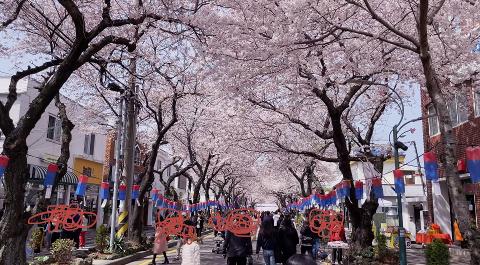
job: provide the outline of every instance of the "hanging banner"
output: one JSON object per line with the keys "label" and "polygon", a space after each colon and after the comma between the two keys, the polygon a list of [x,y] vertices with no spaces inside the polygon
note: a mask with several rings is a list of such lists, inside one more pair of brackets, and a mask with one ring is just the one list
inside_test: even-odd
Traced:
{"label": "hanging banner", "polygon": [[46,188],[45,193],[45,197],[46,199],[50,199],[51,198],[52,188],[54,184],[56,176],[57,176],[58,169],[58,165],[56,164],[49,164],[47,168],[47,173],[44,180],[44,185]]}
{"label": "hanging banner", "polygon": [[480,147],[478,146],[476,147],[469,147],[466,149],[467,165],[468,171],[470,174],[471,179],[473,183],[479,183],[480,181]]}
{"label": "hanging banner", "polygon": [[380,178],[375,178],[371,179],[372,184],[371,185],[372,190],[375,197],[375,198],[379,199],[384,197],[382,182],[382,179]]}
{"label": "hanging banner", "polygon": [[158,197],[158,190],[154,188],[153,190],[152,188],[150,195],[151,193],[151,198],[152,202],[156,202]]}
{"label": "hanging banner", "polygon": [[76,196],[80,196],[85,197],[86,190],[88,182],[88,176],[84,175],[80,175],[82,176],[79,176],[79,182],[78,182],[75,194]]}
{"label": "hanging banner", "polygon": [[432,151],[424,154],[424,163],[426,180],[433,181],[438,181],[439,177],[438,169],[438,165],[436,157],[436,154]]}
{"label": "hanging banner", "polygon": [[357,200],[362,200],[363,198],[363,182],[361,181],[356,181],[355,184],[355,195]]}
{"label": "hanging banner", "polygon": [[9,158],[8,157],[4,155],[0,155],[0,182],[3,177],[5,171],[7,167],[9,162]]}
{"label": "hanging banner", "polygon": [[405,193],[405,189],[404,174],[402,170],[398,169],[397,169],[393,171],[394,176],[395,188],[396,192],[401,194]]}
{"label": "hanging banner", "polygon": [[100,195],[100,200],[102,200],[101,208],[105,208],[109,198],[109,182],[102,182],[100,186],[100,192],[99,197]]}

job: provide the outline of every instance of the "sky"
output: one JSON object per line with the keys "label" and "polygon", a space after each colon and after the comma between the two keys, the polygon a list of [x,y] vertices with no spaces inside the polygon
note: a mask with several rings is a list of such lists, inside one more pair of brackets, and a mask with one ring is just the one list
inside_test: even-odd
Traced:
{"label": "sky", "polygon": [[[407,124],[400,132],[401,133],[412,128],[415,129],[414,133],[407,132],[401,140],[403,142],[408,146],[408,150],[406,152],[406,162],[411,165],[416,166],[416,156],[413,144],[407,144],[407,142],[415,141],[417,146],[419,157],[424,153],[424,147],[422,125],[422,121],[418,121]],[[379,126],[375,131],[374,142],[381,143],[388,143],[389,134],[395,124],[399,122],[401,116],[397,107],[391,108],[384,114],[379,122]],[[402,124],[411,120],[422,116],[421,110],[420,87],[417,85],[412,85],[411,87],[412,94],[408,96],[408,100],[405,104],[405,115]],[[420,157],[421,163],[423,163],[422,157]],[[413,162],[408,163],[409,161]]]}

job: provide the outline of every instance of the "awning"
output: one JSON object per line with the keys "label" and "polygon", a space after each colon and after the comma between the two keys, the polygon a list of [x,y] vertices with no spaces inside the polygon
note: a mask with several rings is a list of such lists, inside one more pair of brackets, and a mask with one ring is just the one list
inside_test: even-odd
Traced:
{"label": "awning", "polygon": [[[29,164],[30,170],[30,176],[29,180],[33,181],[34,182],[42,182],[43,184],[43,181],[47,173],[47,168],[42,166],[34,165]],[[66,185],[77,185],[78,181],[78,178],[74,172],[69,171],[68,170],[59,183],[59,184]]]}

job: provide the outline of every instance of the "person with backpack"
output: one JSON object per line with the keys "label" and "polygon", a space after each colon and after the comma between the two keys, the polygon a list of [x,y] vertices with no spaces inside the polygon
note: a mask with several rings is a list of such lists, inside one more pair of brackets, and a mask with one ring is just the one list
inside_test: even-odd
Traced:
{"label": "person with backpack", "polygon": [[[342,224],[339,230],[339,232],[332,232],[330,235],[330,242],[341,241],[345,242],[346,240],[344,225]],[[332,264],[341,264],[343,252],[341,248],[333,248],[332,253]],[[338,263],[335,262],[339,261],[338,262]]]}
{"label": "person with backpack", "polygon": [[265,265],[276,265],[275,256],[275,250],[277,242],[276,233],[274,226],[274,222],[266,221],[262,223],[258,237],[257,242],[256,248],[256,252],[258,255],[261,247],[263,250],[263,254]]}

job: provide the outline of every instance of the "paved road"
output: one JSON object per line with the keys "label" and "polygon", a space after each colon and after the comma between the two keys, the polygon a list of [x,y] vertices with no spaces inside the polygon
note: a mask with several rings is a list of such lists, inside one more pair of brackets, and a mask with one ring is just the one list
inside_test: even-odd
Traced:
{"label": "paved road", "polygon": [[[210,265],[225,265],[226,261],[221,254],[215,254],[211,251],[214,246],[213,238],[210,234],[204,240],[203,244],[201,244],[201,264]],[[408,264],[422,265],[426,264],[424,253],[424,249],[408,249],[407,254]],[[455,265],[465,264],[469,264],[469,259],[465,257],[453,255],[450,261],[450,264]],[[151,264],[152,256],[149,256],[139,260],[128,264],[130,265],[147,265]],[[175,264],[179,265],[181,263],[179,260],[175,260],[176,254],[176,250],[174,249],[168,252],[167,254],[171,264]],[[255,263],[254,261],[254,265],[260,265],[264,264],[261,256],[257,258],[254,254]],[[162,264],[163,260],[163,256],[157,256],[156,264]],[[319,260],[317,264],[322,264]]]}

